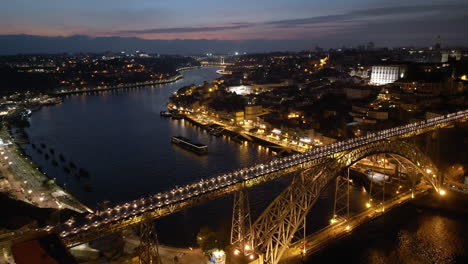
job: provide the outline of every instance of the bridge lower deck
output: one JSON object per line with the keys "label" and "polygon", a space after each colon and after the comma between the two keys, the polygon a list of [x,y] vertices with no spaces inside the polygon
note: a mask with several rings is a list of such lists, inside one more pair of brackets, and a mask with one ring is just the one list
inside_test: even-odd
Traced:
{"label": "bridge lower deck", "polygon": [[344,221],[340,221],[334,224],[330,225],[319,231],[306,237],[305,242],[305,250],[304,247],[304,240],[298,242],[290,246],[283,256],[281,263],[297,263],[297,259],[305,255],[311,255],[323,249],[333,243],[351,234],[352,230],[370,221],[383,215],[392,209],[408,201],[426,194],[431,188],[428,186],[421,186],[413,191],[413,193],[410,191],[404,193],[387,201],[382,205],[377,205],[363,211],[350,217]]}

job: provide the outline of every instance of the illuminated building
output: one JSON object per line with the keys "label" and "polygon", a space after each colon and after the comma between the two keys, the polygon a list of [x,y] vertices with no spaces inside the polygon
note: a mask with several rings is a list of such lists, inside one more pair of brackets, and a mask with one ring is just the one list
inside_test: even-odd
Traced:
{"label": "illuminated building", "polygon": [[253,90],[251,86],[241,85],[239,86],[232,86],[228,88],[228,91],[231,92],[235,93],[239,95],[246,95],[251,94]]}
{"label": "illuminated building", "polygon": [[405,66],[395,65],[388,65],[384,66],[372,66],[372,70],[370,83],[373,84],[378,85],[382,85],[392,83],[406,76],[406,68]]}

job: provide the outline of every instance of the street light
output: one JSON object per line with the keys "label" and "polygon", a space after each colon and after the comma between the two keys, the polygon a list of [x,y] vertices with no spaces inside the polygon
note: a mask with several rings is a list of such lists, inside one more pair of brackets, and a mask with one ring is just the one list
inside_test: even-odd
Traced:
{"label": "street light", "polygon": [[446,191],[442,189],[440,189],[439,192],[440,195],[443,196],[446,194]]}

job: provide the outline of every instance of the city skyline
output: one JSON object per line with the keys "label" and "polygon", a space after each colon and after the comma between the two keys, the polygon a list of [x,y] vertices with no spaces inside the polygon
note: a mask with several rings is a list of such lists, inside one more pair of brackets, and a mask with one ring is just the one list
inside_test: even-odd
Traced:
{"label": "city skyline", "polygon": [[[443,45],[464,45],[468,40],[463,27],[468,21],[467,15],[468,5],[461,0],[445,1],[413,1],[409,3],[397,0],[374,1],[362,0],[347,1],[335,0],[325,2],[296,0],[292,1],[238,1],[234,3],[226,3],[207,0],[195,3],[188,1],[160,1],[156,3],[145,0],[130,2],[120,1],[92,3],[86,0],[78,5],[69,1],[42,1],[40,5],[25,0],[5,3],[1,13],[0,24],[4,25],[0,30],[0,36],[14,45],[21,43],[16,35],[31,35],[45,37],[56,37],[87,36],[91,39],[105,37],[121,37],[115,40],[174,40],[206,40],[227,41],[218,43],[222,47],[228,44],[242,46],[246,42],[254,42],[250,45],[263,45],[255,51],[272,51],[273,46],[278,50],[296,50],[313,45],[328,47],[354,46],[373,41],[379,46],[403,46],[407,45],[424,46],[433,45],[437,36],[442,36]],[[183,48],[190,52],[191,48],[188,41]],[[91,43],[90,52],[96,45]]]}
{"label": "city skyline", "polygon": [[153,264],[172,263],[183,264],[442,263],[465,263],[468,256],[468,80],[468,0],[248,0],[226,1],[204,0],[16,0],[3,2],[0,11],[0,182],[0,263],[84,264],[89,263]]}

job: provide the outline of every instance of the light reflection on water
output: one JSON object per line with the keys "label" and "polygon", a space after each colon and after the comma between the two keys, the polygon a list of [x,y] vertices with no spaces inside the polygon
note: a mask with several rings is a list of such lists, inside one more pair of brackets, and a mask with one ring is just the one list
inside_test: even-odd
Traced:
{"label": "light reflection on water", "polygon": [[406,204],[389,212],[384,216],[353,231],[352,235],[336,243],[318,254],[309,257],[305,263],[339,263],[345,261],[349,263],[368,263],[372,264],[405,263],[415,264],[424,263],[450,264],[459,263],[468,263],[468,216],[467,212],[468,204],[468,197],[461,195],[454,194],[450,202],[452,206],[447,209],[447,204],[431,206],[439,202],[429,197],[422,197],[413,204]]}
{"label": "light reflection on water", "polygon": [[[204,70],[194,73],[187,72],[188,76],[184,81],[152,88],[142,88],[77,95],[67,97],[64,104],[45,108],[33,114],[28,132],[32,141],[36,143],[43,142],[79,165],[89,170],[92,176],[89,181],[95,188],[90,194],[82,190],[83,181],[63,173],[63,167],[55,168],[40,155],[27,148],[36,162],[61,183],[67,183],[70,189],[81,199],[91,205],[103,200],[124,201],[138,197],[143,194],[152,193],[228,170],[270,158],[273,149],[249,144],[240,145],[225,137],[217,138],[185,121],[159,118],[159,111],[164,109],[168,96],[179,87],[192,82],[213,79],[216,75]],[[339,263],[345,261],[349,263],[462,263],[459,257],[467,252],[467,217],[454,217],[409,205],[405,205],[359,230],[355,230],[350,238],[311,258],[310,263]],[[171,244],[184,246],[188,244],[194,245],[194,238],[200,227],[230,221],[231,207],[231,196],[212,203],[184,211],[171,217],[161,219],[158,223],[162,241]],[[327,224],[331,214],[333,194],[326,190],[313,209],[308,227],[318,228]],[[199,156],[169,143],[170,136],[179,134],[209,145],[210,152],[209,156]],[[269,186],[265,188],[256,188],[251,191],[252,212],[257,215],[274,198],[272,193],[279,193],[282,189],[276,186]],[[354,190],[353,207],[360,209],[364,204],[366,192],[359,188]],[[468,208],[467,202],[460,207]]]}

